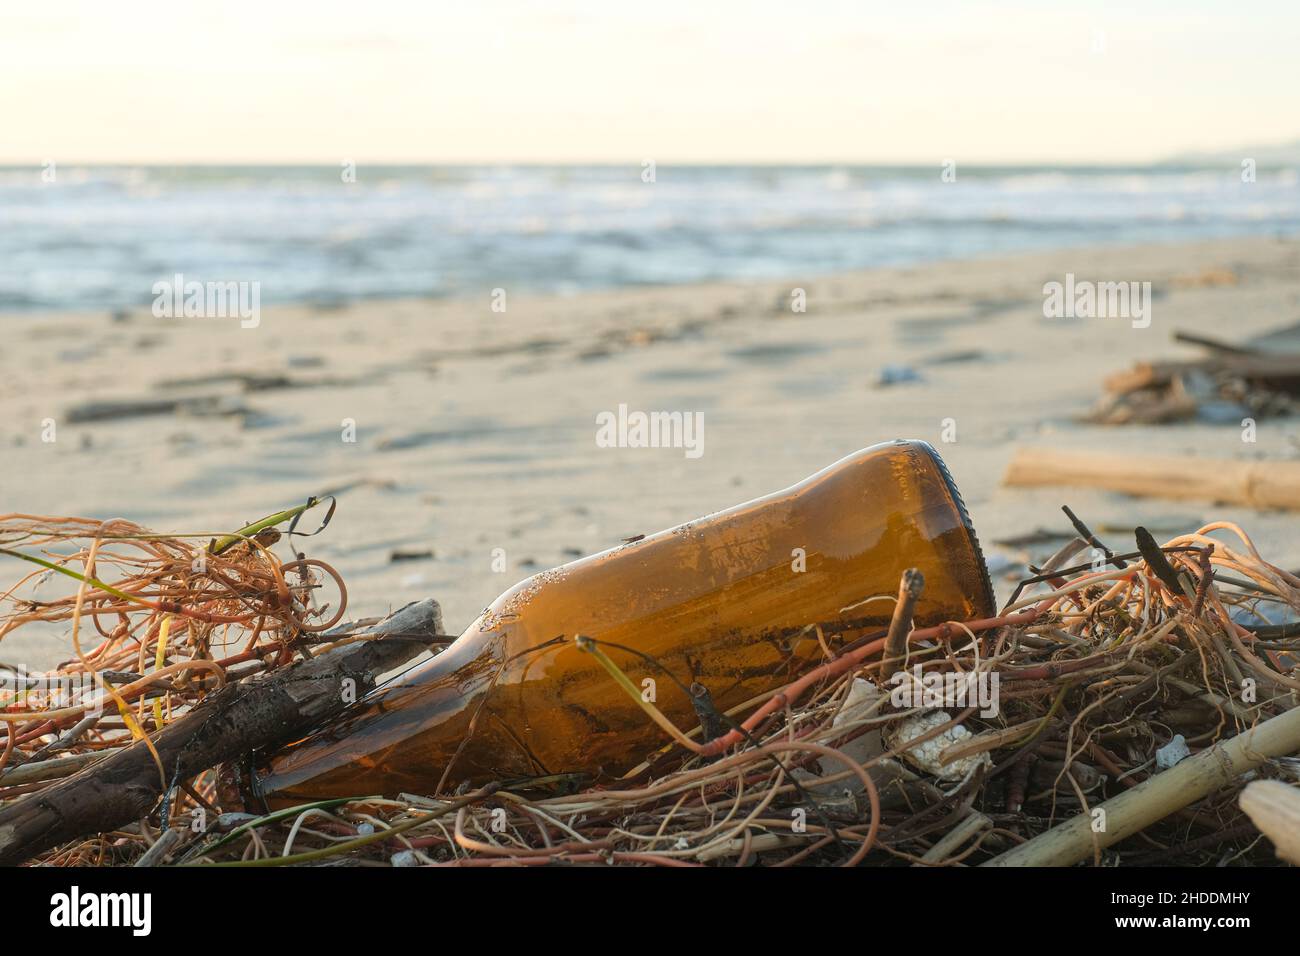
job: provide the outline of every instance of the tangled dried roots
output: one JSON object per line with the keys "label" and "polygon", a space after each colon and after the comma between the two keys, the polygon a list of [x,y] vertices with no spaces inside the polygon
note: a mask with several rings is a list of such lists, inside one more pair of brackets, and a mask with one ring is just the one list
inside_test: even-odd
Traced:
{"label": "tangled dried roots", "polygon": [[[214,771],[201,776],[166,806],[167,821],[178,832],[174,859],[210,864],[264,866],[345,858],[398,865],[532,866],[556,863],[654,865],[966,865],[986,861],[1135,785],[1177,757],[1179,738],[1191,752],[1224,740],[1297,706],[1299,631],[1265,623],[1279,608],[1300,611],[1300,579],[1264,561],[1245,532],[1220,522],[1105,565],[1064,566],[1091,542],[1076,539],[1024,585],[997,618],[904,630],[903,658],[883,661],[885,634],[861,634],[833,649],[815,621],[805,634],[824,648],[825,662],[778,693],[733,709],[705,741],[702,727],[665,734],[665,745],[622,779],[597,786],[571,775],[492,784],[474,792],[324,801],[261,816],[220,804]],[[286,604],[277,566],[256,540],[220,559],[218,576],[196,577],[185,568],[193,548],[136,540],[147,557],[130,572],[132,592],[208,615],[182,615],[193,661],[217,628],[245,634],[250,650],[286,648],[304,624],[306,603],[290,585]],[[1236,804],[1241,779],[1102,851],[1095,863],[1213,865],[1276,862]],[[83,666],[110,667],[149,656],[123,644],[134,633],[147,645],[163,610],[132,612],[102,595],[94,604],[112,624]],[[136,860],[154,841],[161,819],[46,854],[50,863]],[[23,725],[9,723],[24,748],[52,732],[34,709]],[[1294,782],[1300,775],[1294,759],[1265,762],[1256,773]],[[65,600],[23,612],[65,615],[72,610]],[[975,696],[977,687],[994,688],[995,708]],[[194,813],[206,819],[202,835],[189,826]],[[85,566],[93,555],[83,547],[73,559]]]}
{"label": "tangled dried roots", "polygon": [[[10,665],[0,701],[4,749],[0,756],[0,786],[29,776],[20,765],[59,750],[102,750],[149,733],[229,679],[283,664],[344,617],[347,595],[339,574],[325,562],[298,556],[283,564],[270,548],[281,536],[273,527],[217,538],[211,535],[161,536],[128,521],[9,514],[0,516],[0,555],[22,559],[38,566],[0,595],[0,640],[20,628],[69,626],[74,657],[53,671],[36,675]],[[66,577],[77,583],[70,593],[47,599],[41,593]],[[60,742],[59,733],[75,727],[74,738]],[[103,715],[105,706],[116,708],[116,720]],[[299,514],[313,503],[283,514]]]}

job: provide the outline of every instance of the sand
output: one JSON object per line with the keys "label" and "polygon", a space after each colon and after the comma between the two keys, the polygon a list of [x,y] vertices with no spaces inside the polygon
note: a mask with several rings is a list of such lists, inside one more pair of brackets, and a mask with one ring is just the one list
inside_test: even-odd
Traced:
{"label": "sand", "polygon": [[[1005,598],[1017,564],[1052,547],[999,547],[993,543],[1043,528],[1066,530],[1058,507],[1065,502],[1119,548],[1131,546],[1122,529],[1142,521],[1164,538],[1215,516],[1242,522],[1274,563],[1300,567],[1298,517],[1067,489],[1014,490],[999,485],[1017,445],[1267,459],[1300,458],[1294,421],[1262,421],[1252,445],[1235,425],[1083,426],[1073,420],[1098,400],[1103,377],[1137,360],[1197,354],[1170,339],[1175,329],[1239,340],[1300,321],[1300,241],[1260,238],[1191,244],[1071,250],[761,283],[637,289],[556,297],[506,289],[505,312],[493,311],[491,289],[467,301],[373,301],[348,305],[263,305],[258,328],[241,328],[238,319],[156,318],[151,313],[1,316],[0,510],[128,518],[162,531],[223,532],[316,494],[338,493],[334,524],[304,546],[343,571],[352,592],[351,616],[374,614],[429,595],[442,601],[449,629],[459,631],[502,590],[537,571],[787,486],[862,446],[898,437],[926,438],[939,448],[959,483]],[[1068,273],[1095,281],[1150,280],[1155,297],[1149,329],[1122,318],[1050,319],[1043,316],[1043,285]],[[606,448],[596,444],[597,415],[628,410],[703,413],[702,455],[690,458],[682,448]],[[168,413],[76,423],[72,411],[93,401],[197,398]],[[67,656],[66,637],[20,633],[5,642],[0,661],[41,668]],[[806,291],[807,312],[790,310],[795,288]],[[432,557],[392,561],[393,551],[433,552]],[[0,564],[4,583],[27,570]],[[231,376],[267,376],[253,389]],[[347,419],[355,423],[355,441],[344,441]],[[881,374],[909,380],[880,387]]]}

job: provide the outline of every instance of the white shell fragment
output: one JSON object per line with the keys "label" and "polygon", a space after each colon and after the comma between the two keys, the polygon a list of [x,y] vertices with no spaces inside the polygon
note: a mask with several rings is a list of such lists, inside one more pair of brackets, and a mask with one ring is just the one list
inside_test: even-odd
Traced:
{"label": "white shell fragment", "polygon": [[843,706],[833,719],[832,726],[837,727],[869,716],[872,708],[879,700],[882,695],[881,691],[872,681],[862,678],[855,678],[845,699]]}
{"label": "white shell fragment", "polygon": [[1156,751],[1155,759],[1158,770],[1166,770],[1176,765],[1191,754],[1183,735],[1177,733],[1170,742]]}
{"label": "white shell fragment", "polygon": [[[855,806],[854,799],[865,790],[860,778],[853,774],[833,784],[824,783],[824,778],[844,774],[848,767],[844,760],[822,756],[818,761],[820,773],[814,773],[796,767],[791,774],[825,807],[834,806],[837,801],[846,801],[851,808]],[[884,695],[871,680],[855,678],[840,710],[833,719],[832,728],[839,728],[880,716],[879,705]],[[880,729],[872,729],[841,746],[839,751],[856,764],[863,765],[881,756],[884,751]],[[879,791],[883,790],[899,776],[899,765],[891,760],[886,760],[872,766],[867,772]]]}
{"label": "white shell fragment", "polygon": [[[880,689],[871,681],[855,677],[841,709],[832,720],[832,728],[838,728],[878,714],[872,712],[882,697]],[[861,735],[840,748],[841,752],[858,764],[865,764],[884,753],[880,730],[872,730]],[[822,756],[818,761],[823,775],[840,774],[847,768],[842,760]],[[868,771],[879,787],[893,776],[884,772],[884,768],[877,766]],[[855,777],[841,783],[841,789],[857,793],[863,789],[860,780]]]}
{"label": "white shell fragment", "polygon": [[885,742],[892,750],[899,750],[901,758],[916,768],[941,780],[954,781],[962,779],[982,766],[991,766],[991,758],[987,752],[961,758],[946,764],[939,762],[943,751],[953,745],[970,739],[973,735],[962,724],[952,726],[939,735],[905,751],[900,749],[909,742],[950,721],[950,715],[943,711],[932,711],[903,719],[886,731]]}

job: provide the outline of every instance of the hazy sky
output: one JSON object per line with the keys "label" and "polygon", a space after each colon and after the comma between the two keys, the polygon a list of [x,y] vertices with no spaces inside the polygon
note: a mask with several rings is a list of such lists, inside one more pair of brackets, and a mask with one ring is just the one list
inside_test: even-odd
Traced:
{"label": "hazy sky", "polygon": [[210,4],[94,0],[37,4],[0,0],[0,162],[464,162],[468,161],[847,162],[1141,162],[1183,151],[1275,143],[1300,137],[1300,2],[1013,2],[1009,3],[698,0],[527,2],[516,0],[289,2],[231,0]]}

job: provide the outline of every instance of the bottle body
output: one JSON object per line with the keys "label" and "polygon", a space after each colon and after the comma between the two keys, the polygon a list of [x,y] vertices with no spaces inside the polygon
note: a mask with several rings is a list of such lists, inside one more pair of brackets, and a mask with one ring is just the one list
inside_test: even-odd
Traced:
{"label": "bottle body", "polygon": [[[376,793],[447,791],[460,784],[579,773],[600,781],[626,772],[668,741],[663,732],[573,637],[580,634],[600,640],[606,653],[678,727],[688,731],[699,722],[688,694],[659,668],[669,670],[682,684],[701,683],[721,712],[770,693],[824,659],[823,641],[832,649],[888,624],[901,572],[917,566],[927,581],[915,618],[923,624],[991,616],[994,603],[979,548],[956,490],[935,451],[923,442],[896,442],[865,449],[782,491],[531,577],[503,594],[448,649],[383,684],[330,726],[275,756],[263,788],[274,802]],[[611,645],[633,648],[653,661]]]}

